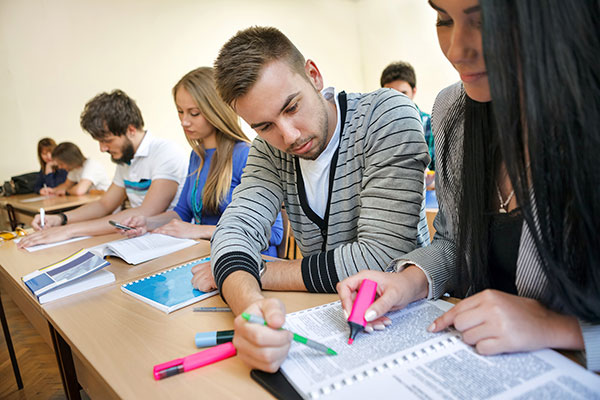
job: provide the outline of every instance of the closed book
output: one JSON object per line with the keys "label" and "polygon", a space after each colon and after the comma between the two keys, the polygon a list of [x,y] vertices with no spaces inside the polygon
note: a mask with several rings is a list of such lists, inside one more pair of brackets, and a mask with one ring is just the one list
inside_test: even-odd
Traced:
{"label": "closed book", "polygon": [[81,292],[116,281],[115,280],[115,275],[108,270],[102,269],[75,281],[70,282],[38,297],[38,301],[42,304],[64,297]]}
{"label": "closed book", "polygon": [[205,298],[215,295],[217,291],[204,292],[193,288],[191,281],[193,275],[191,271],[192,267],[199,264],[210,261],[210,257],[198,259],[128,283],[121,286],[122,291],[162,311],[168,313],[197,302]]}
{"label": "closed book", "polygon": [[115,280],[114,274],[108,271],[100,271],[105,267],[111,264],[97,255],[87,250],[83,249],[68,257],[46,267],[42,268],[22,277],[23,281],[40,302],[43,303],[96,287],[111,282]]}

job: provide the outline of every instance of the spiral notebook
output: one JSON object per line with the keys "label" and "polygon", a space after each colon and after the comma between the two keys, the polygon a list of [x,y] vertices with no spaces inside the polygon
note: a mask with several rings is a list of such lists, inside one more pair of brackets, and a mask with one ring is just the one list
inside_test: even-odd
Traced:
{"label": "spiral notebook", "polygon": [[[324,355],[293,342],[286,360],[279,369],[301,397],[307,399],[388,398],[448,399],[479,398],[566,398],[579,399],[600,398],[600,377],[588,371],[555,351],[550,350],[482,357],[473,348],[462,341],[458,332],[429,333],[426,329],[433,320],[453,306],[449,303],[439,300],[413,303],[404,309],[386,314],[392,319],[392,325],[384,330],[358,334],[352,346],[347,344],[349,329],[339,302],[332,303],[287,315],[284,327],[301,335],[313,338],[338,352],[337,356]],[[278,398],[290,398],[285,394],[286,384],[275,374],[258,374],[252,376]]]}
{"label": "spiral notebook", "polygon": [[120,286],[122,291],[146,303],[167,313],[171,312],[186,306],[197,302],[205,298],[215,295],[218,291],[204,292],[193,288],[191,281],[193,275],[191,271],[192,267],[205,262],[210,261],[210,257],[206,257],[189,262]]}

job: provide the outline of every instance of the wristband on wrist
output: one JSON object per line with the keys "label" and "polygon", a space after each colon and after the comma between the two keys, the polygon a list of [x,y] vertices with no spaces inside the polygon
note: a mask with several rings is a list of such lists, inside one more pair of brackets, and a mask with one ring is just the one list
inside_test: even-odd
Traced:
{"label": "wristband on wrist", "polygon": [[61,213],[57,214],[61,217],[61,225],[66,225],[68,221],[68,218],[66,214],[61,212]]}
{"label": "wristband on wrist", "polygon": [[263,277],[265,272],[266,272],[266,264],[265,260],[262,260],[262,263],[259,272],[259,278],[261,278]]}

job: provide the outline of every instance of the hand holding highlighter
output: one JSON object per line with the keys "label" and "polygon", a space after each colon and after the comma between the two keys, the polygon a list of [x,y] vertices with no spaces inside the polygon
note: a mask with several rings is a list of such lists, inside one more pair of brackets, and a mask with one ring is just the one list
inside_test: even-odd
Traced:
{"label": "hand holding highlighter", "polygon": [[348,321],[350,328],[350,334],[348,344],[352,344],[358,332],[366,326],[367,322],[364,317],[366,311],[374,301],[376,295],[377,283],[368,279],[362,280],[362,282],[354,302]]}

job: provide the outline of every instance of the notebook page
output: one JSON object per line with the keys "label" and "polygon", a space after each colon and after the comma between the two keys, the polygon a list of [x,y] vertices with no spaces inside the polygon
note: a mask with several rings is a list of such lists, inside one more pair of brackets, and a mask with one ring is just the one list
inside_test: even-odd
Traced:
{"label": "notebook page", "polygon": [[453,337],[456,333],[429,333],[426,329],[433,320],[452,307],[449,303],[441,301],[432,302],[422,301],[410,305],[404,309],[386,314],[392,321],[392,325],[383,331],[376,331],[370,334],[360,332],[352,345],[348,345],[349,327],[341,308],[340,301],[290,314],[286,318],[285,328],[322,343],[338,352],[338,356],[330,356],[319,353],[293,342],[288,356],[281,369],[292,385],[306,398],[311,393],[321,392],[321,388],[339,384],[345,380],[356,375],[363,376],[366,370],[372,369],[393,358],[394,353],[410,349],[420,349],[430,343],[436,343]]}

